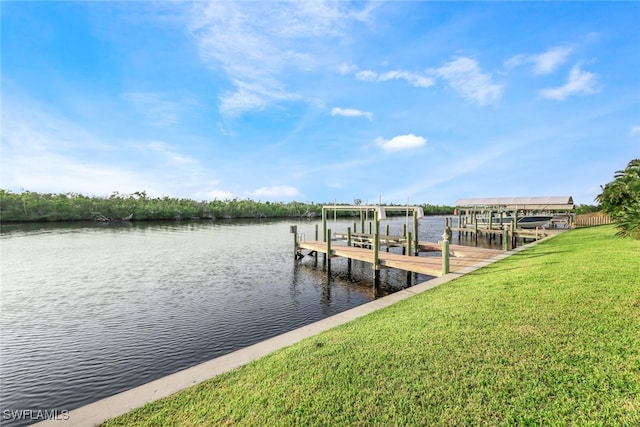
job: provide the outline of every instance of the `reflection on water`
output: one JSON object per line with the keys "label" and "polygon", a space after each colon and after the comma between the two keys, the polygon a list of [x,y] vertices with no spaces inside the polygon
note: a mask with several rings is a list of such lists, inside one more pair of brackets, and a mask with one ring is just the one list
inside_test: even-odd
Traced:
{"label": "reflection on water", "polygon": [[[308,256],[297,262],[293,260],[293,240],[289,227],[292,221],[221,221],[217,222],[24,225],[3,225],[0,237],[2,285],[0,292],[1,372],[0,410],[51,409],[69,410],[368,302],[374,298],[371,264],[335,258],[329,276],[321,259]],[[382,273],[378,295],[387,294],[424,280],[429,277],[386,269]],[[443,218],[426,218],[420,221],[421,239],[435,241],[441,238]],[[314,236],[315,222],[297,222],[299,232],[307,236]],[[336,231],[344,231],[353,222],[337,221],[330,226]],[[400,233],[404,220],[390,221],[391,233]]]}

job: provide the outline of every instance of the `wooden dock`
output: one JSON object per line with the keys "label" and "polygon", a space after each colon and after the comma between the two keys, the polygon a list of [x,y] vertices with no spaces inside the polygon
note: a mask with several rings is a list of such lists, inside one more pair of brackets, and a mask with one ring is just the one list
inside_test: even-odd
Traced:
{"label": "wooden dock", "polygon": [[[377,260],[379,268],[394,268],[406,271],[433,276],[443,276],[443,257],[431,256],[412,256],[389,252],[379,251]],[[310,253],[321,253],[327,255],[329,259],[333,257],[341,257],[375,264],[375,252],[371,249],[360,247],[348,246],[341,244],[331,245],[321,241],[298,242],[298,250],[306,250]],[[457,245],[449,245],[449,271],[454,272],[482,261],[503,253],[501,250],[480,248]],[[421,251],[441,251],[441,244],[429,242],[419,242],[418,246]],[[341,242],[341,240],[335,240],[332,242]],[[394,241],[394,245],[400,244]]]}

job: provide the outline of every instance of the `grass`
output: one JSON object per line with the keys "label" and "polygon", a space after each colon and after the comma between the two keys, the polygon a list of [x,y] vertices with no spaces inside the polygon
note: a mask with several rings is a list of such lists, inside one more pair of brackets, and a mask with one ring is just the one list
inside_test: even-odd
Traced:
{"label": "grass", "polygon": [[248,365],[106,422],[105,426],[155,425],[381,425],[579,425],[640,425],[640,241],[616,238],[613,226],[573,230],[461,278],[274,353]]}

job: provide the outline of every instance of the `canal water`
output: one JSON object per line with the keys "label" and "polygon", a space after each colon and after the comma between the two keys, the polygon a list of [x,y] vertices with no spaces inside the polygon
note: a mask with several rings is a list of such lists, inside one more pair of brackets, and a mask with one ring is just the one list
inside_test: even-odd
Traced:
{"label": "canal water", "polygon": [[[24,425],[30,422],[12,419],[9,411],[31,410],[35,411],[70,410],[371,301],[374,297],[371,265],[354,261],[349,270],[346,260],[333,259],[330,277],[323,266],[322,256],[294,261],[290,225],[296,225],[304,240],[313,240],[317,221],[265,220],[261,221],[205,221],[161,223],[79,223],[56,225],[2,225],[0,236],[1,281],[0,294],[0,407],[3,425]],[[385,269],[377,296],[400,290],[431,277]],[[436,241],[441,239],[444,217],[428,217],[420,220],[420,240]],[[400,234],[405,218],[382,222],[390,225],[390,234]],[[328,221],[333,231],[344,232],[354,221]]]}

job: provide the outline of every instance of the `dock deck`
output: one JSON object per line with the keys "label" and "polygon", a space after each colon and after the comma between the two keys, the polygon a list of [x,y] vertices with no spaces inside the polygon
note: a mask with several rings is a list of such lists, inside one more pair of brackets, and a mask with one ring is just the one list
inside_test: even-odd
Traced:
{"label": "dock deck", "polygon": [[[394,268],[406,271],[433,276],[441,276],[443,271],[443,264],[442,257],[434,256],[411,256],[381,251],[378,254],[378,263],[381,268]],[[324,254],[333,257],[342,257],[374,264],[374,252],[370,249],[337,244],[330,247],[330,254],[327,254],[327,243],[320,241],[298,242],[298,249]],[[460,245],[450,245],[449,270],[453,272],[491,258],[502,253],[502,250],[472,247]],[[419,242],[419,248],[423,251],[441,251],[441,247],[438,243],[426,242]]]}

